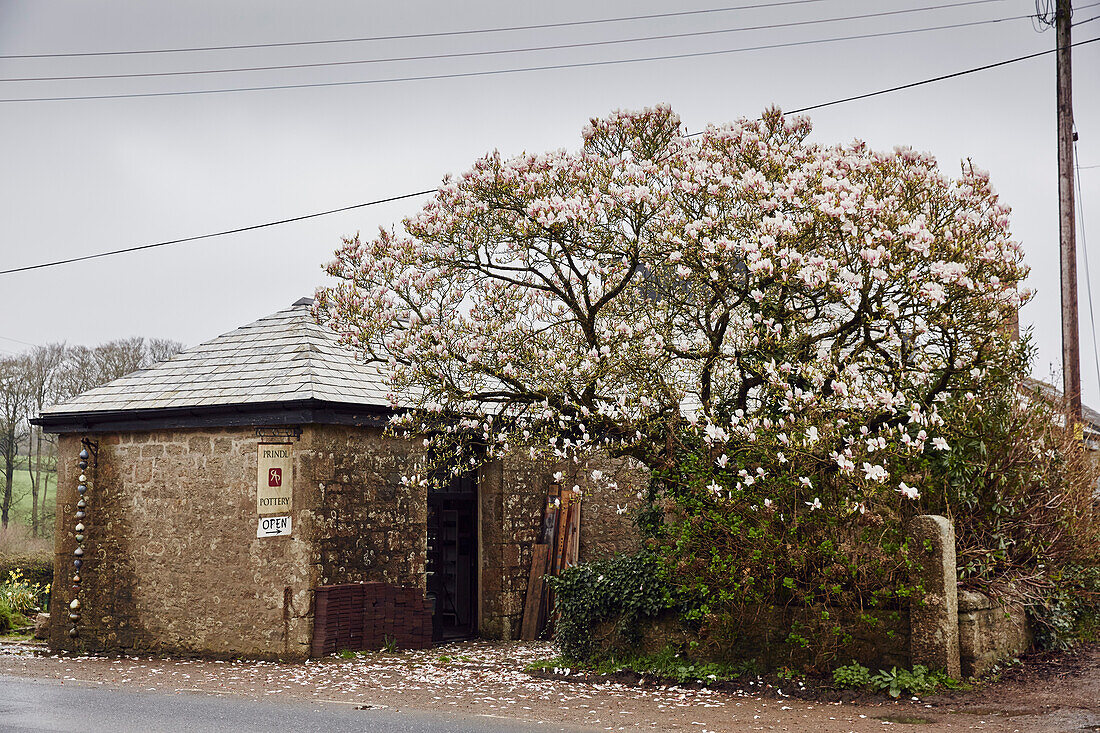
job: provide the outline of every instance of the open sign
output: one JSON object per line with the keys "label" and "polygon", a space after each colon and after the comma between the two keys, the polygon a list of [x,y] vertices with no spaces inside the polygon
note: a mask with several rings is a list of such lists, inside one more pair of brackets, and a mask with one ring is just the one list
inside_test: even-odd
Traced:
{"label": "open sign", "polygon": [[268,517],[261,517],[258,522],[257,537],[286,536],[291,534],[291,516],[270,516]]}

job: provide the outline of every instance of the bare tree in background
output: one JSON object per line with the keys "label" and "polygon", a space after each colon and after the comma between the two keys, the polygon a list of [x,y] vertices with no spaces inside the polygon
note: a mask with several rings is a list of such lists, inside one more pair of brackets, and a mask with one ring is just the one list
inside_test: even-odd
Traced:
{"label": "bare tree in background", "polygon": [[[55,401],[59,392],[60,370],[65,360],[66,348],[64,344],[50,344],[37,347],[19,358],[23,361],[28,400],[28,412],[32,415],[38,415],[43,408]],[[40,426],[31,426],[28,445],[28,458],[26,466],[31,486],[31,533],[34,538],[40,535],[40,525],[46,514],[46,497],[50,480],[55,473],[56,464],[55,439],[44,434]]]}
{"label": "bare tree in background", "polygon": [[181,351],[184,345],[177,341],[166,339],[150,338],[146,344],[145,351],[147,366],[167,360]]}
{"label": "bare tree in background", "polygon": [[2,498],[0,498],[0,525],[6,529],[9,523],[9,515],[13,500],[13,482],[20,444],[26,438],[27,420],[28,390],[22,360],[17,357],[9,357],[0,360],[0,458],[4,481]]}
{"label": "bare tree in background", "polygon": [[179,352],[183,346],[180,342],[163,339],[151,339],[147,341],[140,337],[110,341],[92,348],[81,346],[70,347],[60,371],[58,400],[62,401],[94,387],[107,383],[132,372],[146,368]]}
{"label": "bare tree in background", "polygon": [[25,450],[30,487],[31,503],[29,520],[32,536],[39,536],[47,532],[43,520],[49,516],[46,498],[49,485],[56,475],[56,441],[28,422],[47,406],[65,401],[82,392],[169,358],[182,349],[182,344],[172,340],[135,337],[111,341],[91,348],[58,344],[40,346],[21,354],[0,360],[0,470],[3,476],[3,492],[0,498],[0,520],[5,528],[8,524],[15,498],[13,494],[15,472],[22,459],[21,451]]}

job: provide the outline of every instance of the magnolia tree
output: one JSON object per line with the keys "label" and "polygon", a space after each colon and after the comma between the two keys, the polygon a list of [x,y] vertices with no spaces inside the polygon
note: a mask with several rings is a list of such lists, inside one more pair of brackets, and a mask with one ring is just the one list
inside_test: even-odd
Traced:
{"label": "magnolia tree", "polygon": [[998,201],[986,173],[966,162],[958,179],[943,174],[931,156],[905,148],[879,153],[862,142],[829,147],[809,142],[810,122],[777,111],[687,136],[673,111],[664,106],[592,120],[584,129],[582,149],[504,158],[494,151],[457,178],[447,177],[424,209],[404,221],[404,231],[381,231],[373,240],[347,239],[327,269],[339,282],[318,292],[315,314],[367,358],[387,366],[394,404],[405,409],[395,426],[421,436],[435,460],[470,465],[514,451],[580,462],[595,449],[635,457],[657,471],[677,467],[693,444],[707,456],[693,479],[718,504],[809,513],[830,507],[864,513],[872,496],[918,499],[921,477],[905,473],[906,458],[949,448],[936,403],[975,389],[987,368],[1003,360],[1010,346],[1003,326],[1025,299],[1021,250],[1009,233],[1008,207]]}

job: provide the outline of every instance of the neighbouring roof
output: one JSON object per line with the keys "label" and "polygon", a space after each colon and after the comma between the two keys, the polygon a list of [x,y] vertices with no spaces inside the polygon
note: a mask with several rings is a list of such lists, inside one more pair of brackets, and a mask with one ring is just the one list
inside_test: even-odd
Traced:
{"label": "neighbouring roof", "polygon": [[[1057,406],[1063,404],[1064,397],[1062,391],[1049,383],[1030,377],[1022,379],[1021,387],[1026,391],[1039,394],[1045,401]],[[1093,449],[1100,448],[1100,412],[1086,405],[1082,405],[1082,419],[1084,431]]]}
{"label": "neighbouring roof", "polygon": [[[316,323],[311,314],[312,299],[302,298],[292,306],[182,352],[168,360],[84,392],[69,402],[45,408],[35,422],[49,428],[136,420],[177,416],[172,424],[182,426],[195,418],[213,413],[240,415],[265,411],[288,418],[287,410],[361,408],[377,414],[389,411],[383,375],[375,366],[362,363],[353,351],[340,344],[336,333]],[[218,421],[211,417],[202,424],[213,424]],[[240,419],[226,424],[248,424]]]}

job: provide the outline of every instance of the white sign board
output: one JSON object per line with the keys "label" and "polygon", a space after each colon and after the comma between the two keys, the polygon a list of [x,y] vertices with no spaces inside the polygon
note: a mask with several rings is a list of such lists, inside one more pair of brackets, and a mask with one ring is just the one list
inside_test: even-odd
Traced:
{"label": "white sign board", "polygon": [[291,535],[291,516],[265,516],[259,518],[258,522],[257,537],[287,536]]}
{"label": "white sign board", "polygon": [[293,465],[291,444],[270,444],[262,443],[258,445],[257,500],[257,513],[261,515],[274,514],[285,514],[292,510],[293,479],[292,472]]}

